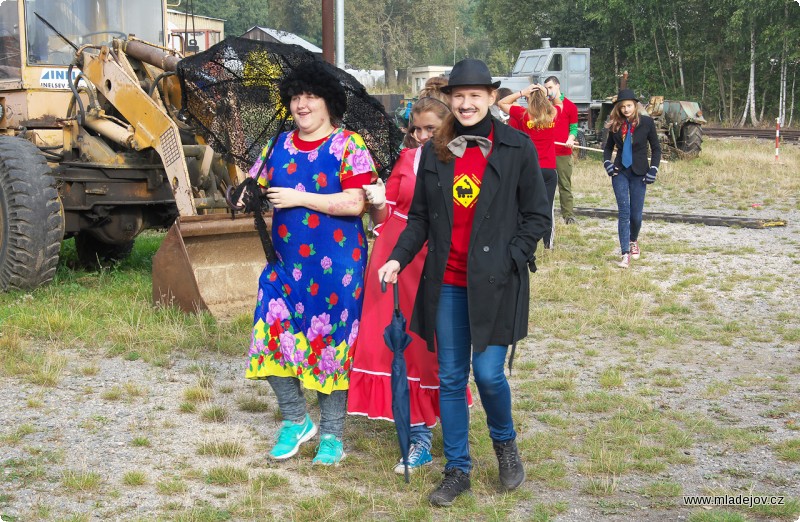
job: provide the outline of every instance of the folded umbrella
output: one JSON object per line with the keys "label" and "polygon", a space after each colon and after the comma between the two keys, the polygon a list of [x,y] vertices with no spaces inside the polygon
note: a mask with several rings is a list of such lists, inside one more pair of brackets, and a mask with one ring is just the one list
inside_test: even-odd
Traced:
{"label": "folded umbrella", "polygon": [[[407,346],[411,343],[412,339],[406,330],[406,319],[400,310],[398,285],[394,283],[394,309],[391,322],[384,331],[384,342],[393,353],[391,377],[392,403],[392,411],[402,457],[405,468],[404,473],[406,483],[409,482],[408,456],[410,445],[410,423],[411,419],[410,410],[410,397],[404,352]],[[382,280],[382,291],[386,292],[386,283]]]}

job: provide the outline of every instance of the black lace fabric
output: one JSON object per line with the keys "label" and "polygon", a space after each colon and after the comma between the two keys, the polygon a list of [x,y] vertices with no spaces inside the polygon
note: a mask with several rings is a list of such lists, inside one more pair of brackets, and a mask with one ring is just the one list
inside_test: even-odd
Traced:
{"label": "black lace fabric", "polygon": [[[300,46],[235,38],[228,38],[204,52],[185,58],[179,62],[177,70],[182,90],[182,113],[189,118],[188,122],[205,138],[210,146],[227,160],[247,171],[270,139],[294,126],[288,108],[281,104],[278,88],[280,81],[301,63],[319,58]],[[399,153],[403,136],[380,102],[368,94],[365,88],[348,73],[326,63],[324,64],[340,82],[346,91],[347,107],[340,125],[363,136],[381,177],[386,180]]]}

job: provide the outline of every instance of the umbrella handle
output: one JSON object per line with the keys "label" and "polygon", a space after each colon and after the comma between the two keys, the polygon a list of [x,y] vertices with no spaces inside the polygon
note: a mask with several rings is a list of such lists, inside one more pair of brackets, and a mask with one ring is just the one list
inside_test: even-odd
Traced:
{"label": "umbrella handle", "polygon": [[[398,286],[396,283],[393,285],[394,301],[394,311],[395,315],[401,314],[400,313],[399,290]],[[381,278],[381,291],[385,294],[387,287],[387,282]]]}

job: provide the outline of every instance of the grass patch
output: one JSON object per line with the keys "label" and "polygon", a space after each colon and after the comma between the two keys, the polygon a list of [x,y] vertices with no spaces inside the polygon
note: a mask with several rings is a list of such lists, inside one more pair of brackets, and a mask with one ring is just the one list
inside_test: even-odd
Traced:
{"label": "grass patch", "polygon": [[173,477],[156,482],[156,491],[161,494],[170,496],[184,493],[189,490],[187,485],[181,478]]}
{"label": "grass patch", "polygon": [[226,421],[228,417],[228,412],[224,407],[213,405],[202,410],[200,415],[202,420],[206,422],[210,422],[221,423]]}
{"label": "grass patch", "polygon": [[248,471],[245,469],[227,465],[225,466],[215,467],[210,469],[206,475],[206,482],[217,485],[226,486],[248,482]]}
{"label": "grass patch", "polygon": [[36,432],[36,428],[31,424],[26,423],[19,426],[10,433],[0,436],[0,445],[6,444],[7,445],[14,445],[19,443],[23,438]]}
{"label": "grass patch", "polygon": [[742,514],[726,510],[718,510],[714,509],[709,511],[697,511],[692,513],[689,517],[689,522],[748,522],[748,519],[743,516]]}
{"label": "grass patch", "polygon": [[795,438],[778,443],[774,449],[779,459],[789,462],[800,462],[800,438]]}
{"label": "grass patch", "polygon": [[97,491],[100,487],[102,483],[102,478],[99,473],[86,471],[70,470],[66,470],[62,473],[61,482],[63,487],[69,491],[76,492],[86,492]]}
{"label": "grass patch", "polygon": [[598,379],[598,382],[601,388],[606,389],[622,388],[624,385],[624,378],[622,373],[619,369],[613,368],[609,368],[602,371]]}
{"label": "grass patch", "polygon": [[194,386],[196,387],[189,388],[185,390],[183,395],[186,402],[192,403],[205,402],[209,401],[213,398],[213,394],[211,390],[207,388],[200,386]]}
{"label": "grass patch", "polygon": [[242,397],[237,400],[237,405],[240,411],[252,413],[261,413],[270,411],[270,404],[267,402],[254,397]]}
{"label": "grass patch", "polygon": [[122,481],[123,484],[129,486],[141,486],[147,483],[147,476],[144,472],[138,471],[128,471],[123,474]]}
{"label": "grass patch", "polygon": [[642,488],[642,494],[648,497],[664,498],[665,497],[671,498],[680,496],[682,493],[682,485],[673,481],[655,481]]}
{"label": "grass patch", "polygon": [[148,447],[148,448],[152,446],[152,444],[148,438],[143,436],[139,436],[132,439],[131,444],[132,446],[137,447]]}
{"label": "grass patch", "polygon": [[198,455],[230,458],[237,458],[246,454],[245,446],[238,442],[228,441],[213,441],[211,442],[204,442],[199,445],[197,451]]}

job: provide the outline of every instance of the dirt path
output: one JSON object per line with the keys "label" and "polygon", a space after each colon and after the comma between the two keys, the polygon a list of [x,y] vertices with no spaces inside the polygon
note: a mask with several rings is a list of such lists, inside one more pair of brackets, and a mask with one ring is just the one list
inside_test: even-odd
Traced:
{"label": "dirt path", "polygon": [[[65,349],[68,364],[57,387],[45,388],[10,378],[0,378],[0,509],[4,520],[53,520],[79,513],[88,514],[79,520],[124,520],[162,517],[179,507],[203,503],[224,508],[242,492],[205,481],[202,471],[228,463],[288,477],[287,494],[312,491],[326,487],[307,467],[290,463],[274,467],[259,454],[271,439],[278,425],[273,412],[241,412],[237,401],[267,392],[265,385],[242,380],[243,359],[213,355],[194,361],[175,355],[169,368],[155,367],[142,362],[104,357],[100,348]],[[653,384],[655,378],[678,379],[678,385],[658,387],[648,399],[656,410],[686,427],[693,417],[711,419],[718,425],[764,438],[743,451],[735,446],[742,432],[693,437],[684,450],[686,463],[676,463],[657,473],[628,472],[618,477],[613,496],[588,495],[578,457],[566,450],[555,452],[568,468],[568,487],[553,488],[531,479],[523,487],[531,500],[517,503],[511,518],[532,519],[532,502],[567,502],[557,521],[614,520],[686,520],[692,511],[675,499],[659,499],[642,494],[642,488],[656,480],[679,482],[683,494],[701,494],[714,490],[786,495],[800,499],[800,467],[777,458],[773,445],[800,436],[800,342],[786,342],[771,334],[760,341],[756,332],[731,329],[728,339],[710,339],[663,350],[649,348],[645,342],[623,347],[600,338],[574,339],[581,349],[549,347],[534,334],[520,351],[520,361],[538,362],[532,379],[543,379],[567,372],[573,376],[577,397],[596,390],[600,369],[620,365],[634,368],[619,393],[626,396]],[[687,278],[681,267],[694,266],[703,277],[701,287],[715,304],[703,313],[715,314],[723,324],[761,325],[773,333],[778,325],[798,332],[800,211],[786,213],[790,226],[766,231],[647,222],[644,237],[666,238],[689,247],[690,253],[648,252],[634,270],[653,271],[664,262],[674,268],[658,285],[668,288]],[[213,369],[214,403],[229,412],[225,423],[204,422],[199,414],[179,413],[186,389],[198,385],[198,368]],[[246,451],[236,459],[198,456],[198,445],[211,441],[238,441]],[[62,479],[66,470],[98,473],[101,485],[84,491],[66,490]],[[599,412],[568,413],[572,427],[566,433],[576,436],[609,417]],[[582,220],[581,232],[615,235],[615,221]],[[149,478],[146,485],[136,488],[121,483],[124,472],[141,471]],[[522,413],[529,435],[551,429],[527,411]],[[369,456],[351,446],[352,466],[362,465]],[[59,349],[56,341],[28,347],[33,350]],[[695,294],[687,291],[683,299],[687,307],[696,307]],[[521,388],[525,378],[515,374],[511,386]],[[350,486],[358,489],[364,486],[351,477]],[[170,476],[178,479],[173,491],[169,485]],[[587,364],[586,350],[597,353]],[[408,501],[422,501],[422,491]],[[724,393],[712,393],[715,382]],[[744,512],[749,518],[759,519],[755,512]],[[547,277],[547,266],[536,277]]]}

